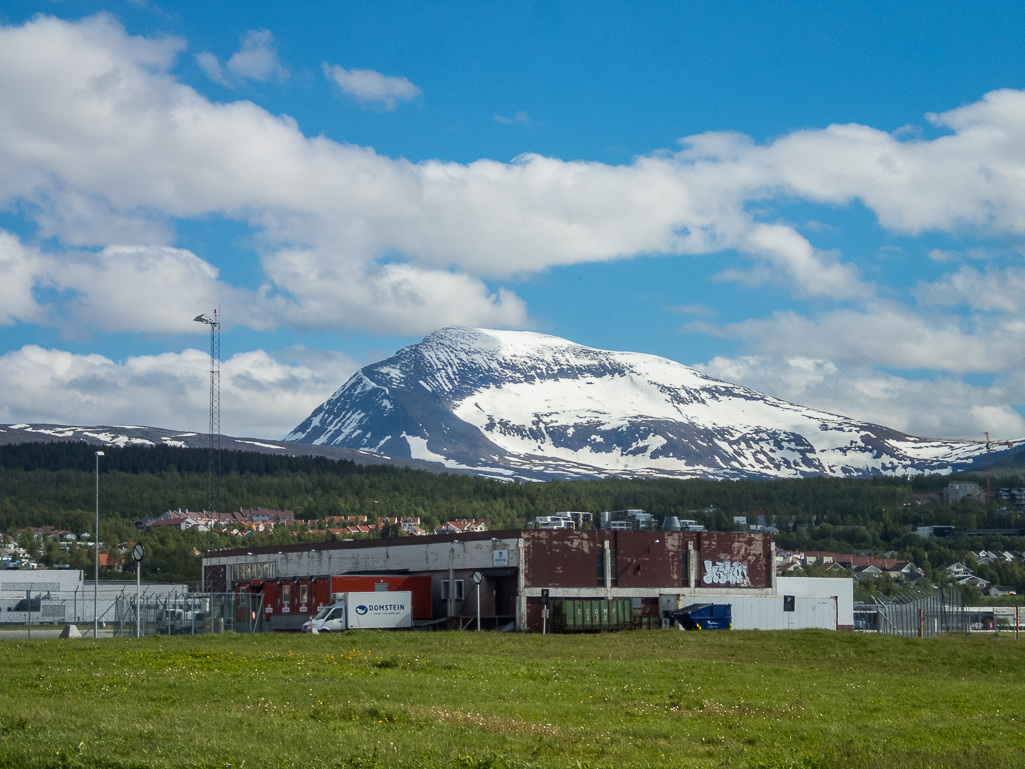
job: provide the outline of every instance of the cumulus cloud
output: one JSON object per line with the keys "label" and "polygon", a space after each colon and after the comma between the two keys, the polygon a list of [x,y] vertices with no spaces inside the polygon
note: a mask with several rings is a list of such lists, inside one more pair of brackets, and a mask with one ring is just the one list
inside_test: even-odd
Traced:
{"label": "cumulus cloud", "polygon": [[394,110],[400,102],[412,100],[422,94],[422,90],[403,76],[387,76],[373,70],[363,69],[346,69],[338,65],[330,65],[324,62],[323,69],[326,78],[335,84],[344,93],[354,98],[361,103],[377,103],[389,110]]}
{"label": "cumulus cloud", "polygon": [[224,73],[222,66],[216,56],[210,52],[201,52],[195,56],[198,65],[207,76],[211,80],[222,85],[229,86],[231,85]]}
{"label": "cumulus cloud", "polygon": [[[493,292],[481,281],[465,275],[442,270],[422,269],[412,265],[396,263],[370,267],[367,272],[334,269],[323,255],[312,251],[282,250],[265,260],[265,269],[277,285],[289,286],[292,301],[279,309],[291,325],[317,329],[329,328],[337,324],[337,316],[340,307],[352,315],[350,326],[380,333],[426,333],[441,326],[457,324],[479,326],[495,323],[502,327],[525,327],[531,325],[525,303],[512,292],[502,289]],[[419,324],[410,314],[421,316]]]}
{"label": "cumulus cloud", "polygon": [[[185,430],[202,430],[208,422],[209,355],[197,350],[133,357],[119,363],[100,355],[83,355],[29,345],[0,356],[0,389],[5,395],[0,406],[0,421],[42,421],[69,424],[143,424]],[[358,368],[345,355],[319,355],[316,367],[276,359],[262,350],[236,354],[221,364],[221,420],[223,431],[231,435],[282,436],[288,433]]]}
{"label": "cumulus cloud", "polygon": [[534,123],[525,111],[521,110],[516,112],[514,116],[510,117],[506,117],[496,113],[494,115],[494,120],[499,123],[506,125],[519,124],[530,127]]}
{"label": "cumulus cloud", "polygon": [[10,325],[16,322],[40,322],[44,316],[43,308],[37,303],[34,293],[39,284],[45,270],[41,269],[41,259],[38,249],[26,247],[11,233],[0,230],[0,315],[0,326]]}
{"label": "cumulus cloud", "polygon": [[188,250],[162,246],[109,246],[97,252],[81,251],[48,252],[24,244],[13,234],[0,229],[0,272],[5,276],[0,285],[0,326],[20,321],[59,327],[66,336],[77,336],[98,331],[130,330],[148,333],[176,333],[196,331],[190,320],[201,310],[215,306],[225,307],[231,325],[243,325],[263,331],[274,327],[275,317],[288,304],[282,299],[268,295],[268,289],[252,292],[220,282],[217,269]]}
{"label": "cumulus cloud", "polygon": [[922,284],[916,288],[916,295],[922,303],[950,306],[964,305],[982,311],[1007,313],[1025,317],[1025,270],[1018,268],[995,269],[983,271],[968,267],[963,267],[955,273],[947,275],[935,282]]}
{"label": "cumulus cloud", "polygon": [[766,317],[718,326],[707,322],[693,322],[683,326],[684,331],[741,340],[748,349],[786,356],[802,355],[865,365],[883,366],[899,370],[933,370],[960,373],[1007,371],[1017,367],[1025,352],[1025,329],[1021,320],[1013,317],[974,317],[968,320],[956,315],[922,315],[896,302],[874,300],[859,308],[842,308],[807,317],[794,312],[778,312]]}
{"label": "cumulus cloud", "polygon": [[913,435],[941,438],[978,438],[987,430],[994,435],[1011,438],[1025,436],[1025,419],[1007,404],[1009,394],[1020,402],[1025,393],[1024,382],[1005,381],[989,386],[973,386],[957,378],[943,377],[913,380],[874,370],[870,367],[838,365],[831,360],[792,356],[741,356],[734,358],[718,357],[696,368],[714,377],[741,384],[789,401],[900,430]]}
{"label": "cumulus cloud", "polygon": [[274,37],[268,29],[247,31],[242,37],[240,50],[233,54],[227,64],[227,69],[238,77],[264,82],[273,79],[283,80],[289,75],[279,60]]}
{"label": "cumulus cloud", "polygon": [[[720,279],[768,283],[816,304],[813,316],[788,312],[731,324],[691,323],[687,329],[729,337],[770,358],[832,360],[845,371],[924,370],[952,373],[1012,371],[1022,358],[1025,318],[1014,302],[1025,281],[1017,267],[957,270],[916,288],[917,309],[883,296],[844,254],[815,246],[816,228],[784,221],[773,209],[777,201],[802,201],[833,206],[861,203],[891,232],[1019,238],[1025,231],[1025,91],[997,90],[972,103],[928,117],[943,135],[928,140],[916,131],[887,132],[854,123],[795,131],[761,145],[740,134],[717,132],[685,137],[676,150],[653,153],[619,165],[525,154],[510,162],[415,162],[378,155],[374,150],[304,135],[294,119],[273,115],[249,101],[214,103],[176,79],[172,68],[184,42],[131,36],[110,16],[99,15],[74,23],[39,15],[23,25],[0,27],[0,205],[25,211],[52,246],[48,252],[0,232],[0,324],[81,319],[104,329],[176,330],[160,318],[158,295],[175,317],[192,317],[189,296],[209,307],[217,295],[240,307],[226,316],[260,329],[280,322],[299,328],[419,333],[448,323],[522,327],[531,323],[524,301],[496,283],[560,266],[654,254],[684,256],[737,251],[745,260],[719,272]],[[175,220],[217,216],[251,226],[267,285],[249,292],[226,285],[210,262],[173,246]],[[211,54],[196,59],[210,77],[228,83],[285,77],[269,31],[247,32],[238,51],[223,65]],[[391,109],[421,93],[408,79],[324,64],[324,75],[355,99]],[[933,266],[976,257],[935,250]],[[993,405],[983,399],[964,410],[986,420]],[[955,376],[929,385],[955,394],[961,385]],[[865,375],[858,381],[884,383],[888,378]]]}
{"label": "cumulus cloud", "polygon": [[232,55],[224,67],[212,52],[202,52],[196,55],[196,62],[209,79],[227,87],[231,87],[247,79],[262,82],[287,79],[289,72],[280,62],[274,37],[268,29],[249,30],[241,36],[240,49]]}
{"label": "cumulus cloud", "polygon": [[[41,17],[25,25],[0,29],[0,202],[27,201],[36,208],[42,233],[83,245],[141,242],[167,244],[170,218],[217,215],[246,220],[264,234],[268,264],[276,247],[297,247],[320,255],[322,271],[339,270],[376,279],[375,261],[398,254],[414,269],[500,279],[562,265],[655,253],[687,255],[735,249],[752,259],[751,271],[723,273],[725,278],[775,281],[798,296],[861,300],[875,292],[838,253],[817,249],[790,223],[760,220],[752,203],[784,195],[833,204],[862,199],[886,225],[903,232],[970,226],[993,233],[1021,232],[1025,185],[1010,183],[1023,173],[1025,93],[1004,91],[935,118],[953,132],[938,139],[906,141],[861,125],[795,132],[763,146],[736,134],[717,133],[689,137],[680,151],[641,157],[624,166],[525,155],[508,164],[484,159],[468,164],[386,158],[367,149],[304,136],[293,119],[273,116],[250,102],[212,103],[167,73],[180,42],[132,38],[106,16],[75,24]],[[413,92],[383,78],[359,93],[384,100]],[[407,319],[422,318],[420,308],[410,305]],[[286,294],[303,288],[281,283]]]}

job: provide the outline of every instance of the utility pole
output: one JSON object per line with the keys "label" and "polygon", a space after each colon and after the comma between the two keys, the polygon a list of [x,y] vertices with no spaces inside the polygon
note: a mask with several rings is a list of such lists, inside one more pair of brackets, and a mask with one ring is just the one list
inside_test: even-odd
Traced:
{"label": "utility pole", "polygon": [[99,461],[100,457],[105,455],[103,451],[95,451],[96,477],[96,492],[94,544],[94,639],[98,638],[98,590],[99,558],[99,545],[100,541],[99,532]]}

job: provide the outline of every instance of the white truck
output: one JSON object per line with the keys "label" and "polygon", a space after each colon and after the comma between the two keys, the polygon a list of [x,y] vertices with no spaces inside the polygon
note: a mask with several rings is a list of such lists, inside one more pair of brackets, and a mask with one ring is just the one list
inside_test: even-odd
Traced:
{"label": "white truck", "polygon": [[360,592],[338,593],[333,595],[331,604],[323,607],[315,616],[302,625],[302,632],[315,631],[319,633],[361,629],[407,629],[412,627],[412,593],[408,591],[387,591],[383,592]]}

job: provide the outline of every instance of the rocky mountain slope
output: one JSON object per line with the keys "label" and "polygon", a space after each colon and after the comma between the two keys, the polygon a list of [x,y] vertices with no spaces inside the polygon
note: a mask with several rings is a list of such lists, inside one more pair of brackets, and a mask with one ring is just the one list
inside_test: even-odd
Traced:
{"label": "rocky mountain slope", "polygon": [[772,478],[821,475],[853,477],[953,472],[985,464],[985,445],[920,439],[886,428],[796,405],[704,375],[689,367],[652,355],[598,350],[540,333],[444,328],[382,362],[363,368],[286,437],[286,441],[345,448],[440,463],[447,467],[497,477],[528,479],[621,476],[639,477]]}

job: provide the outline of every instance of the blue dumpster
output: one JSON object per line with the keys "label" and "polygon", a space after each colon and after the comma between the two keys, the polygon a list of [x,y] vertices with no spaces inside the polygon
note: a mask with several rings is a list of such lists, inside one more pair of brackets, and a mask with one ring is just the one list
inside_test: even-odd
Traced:
{"label": "blue dumpster", "polygon": [[666,611],[666,616],[674,622],[678,623],[686,630],[728,630],[732,628],[732,606],[728,604],[720,604],[702,603],[700,604],[691,604],[675,611]]}

